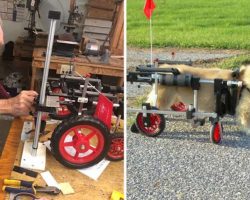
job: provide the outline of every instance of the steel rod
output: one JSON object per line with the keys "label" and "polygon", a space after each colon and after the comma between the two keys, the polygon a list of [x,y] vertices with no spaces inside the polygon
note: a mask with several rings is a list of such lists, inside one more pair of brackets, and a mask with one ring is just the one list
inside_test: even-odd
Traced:
{"label": "steel rod", "polygon": [[198,110],[198,90],[194,90],[193,93],[194,91],[194,107],[197,112]]}
{"label": "steel rod", "polygon": [[[46,87],[48,78],[49,68],[51,57],[52,50],[53,46],[55,32],[56,26],[56,20],[54,19],[52,19],[50,24],[50,28],[47,46],[46,56],[44,69],[43,74],[42,84],[40,92],[39,104],[42,105],[44,105],[45,101],[46,91]],[[39,136],[40,134],[41,123],[42,117],[42,112],[38,111],[37,116],[35,134],[32,147],[32,155],[35,156],[37,152]]]}
{"label": "steel rod", "polygon": [[[136,109],[132,109],[128,108],[127,111],[128,112],[132,112],[145,113],[149,113],[147,114],[151,113],[167,115],[184,116],[186,116],[186,112],[173,111],[165,110],[150,110]],[[217,116],[217,114],[212,112],[213,113],[205,112],[194,112],[193,115],[195,117],[212,117],[216,118]]]}

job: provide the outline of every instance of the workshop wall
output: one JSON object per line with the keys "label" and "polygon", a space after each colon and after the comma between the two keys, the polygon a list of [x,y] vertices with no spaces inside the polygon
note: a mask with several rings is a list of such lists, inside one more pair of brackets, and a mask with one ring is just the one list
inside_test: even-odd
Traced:
{"label": "workshop wall", "polygon": [[[49,27],[50,23],[47,17],[49,10],[55,10],[59,11],[63,13],[61,19],[57,26],[57,33],[61,33],[63,30],[63,26],[59,24],[63,22],[65,22],[66,24],[69,14],[68,12],[70,4],[70,0],[52,0],[54,1],[46,0],[42,0],[40,6],[40,12],[41,18],[39,19],[37,14],[36,20],[37,18],[37,26],[38,28],[42,28],[44,31],[48,32]],[[11,40],[11,41],[15,41],[16,40],[18,36],[23,36],[27,35],[27,31],[23,29],[28,25],[29,13],[26,9],[25,17],[26,15],[26,20],[22,22],[15,22],[11,21],[3,20],[3,27],[5,43]],[[77,0],[77,6],[78,4],[80,10],[84,13],[85,11],[85,4],[89,1],[87,0]],[[0,55],[2,54],[3,48],[4,47],[0,47]]]}

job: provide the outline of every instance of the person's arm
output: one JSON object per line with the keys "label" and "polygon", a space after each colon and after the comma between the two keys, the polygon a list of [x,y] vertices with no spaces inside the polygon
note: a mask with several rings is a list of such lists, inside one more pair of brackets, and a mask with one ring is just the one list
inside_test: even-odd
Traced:
{"label": "person's arm", "polygon": [[9,114],[15,116],[22,116],[29,115],[30,111],[32,111],[34,100],[37,96],[38,94],[34,91],[22,91],[18,96],[8,99],[0,100],[0,113],[3,114]]}

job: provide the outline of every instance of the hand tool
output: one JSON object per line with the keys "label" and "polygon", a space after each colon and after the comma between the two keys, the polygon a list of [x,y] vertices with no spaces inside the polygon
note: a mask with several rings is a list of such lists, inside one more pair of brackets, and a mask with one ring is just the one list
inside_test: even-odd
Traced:
{"label": "hand tool", "polygon": [[19,166],[14,166],[13,171],[18,172],[16,173],[24,174],[31,177],[36,178],[38,174],[37,172],[23,168]]}
{"label": "hand tool", "polygon": [[25,193],[36,194],[37,192],[51,194],[51,195],[55,195],[60,193],[60,189],[56,188],[58,187],[49,186],[45,187],[34,185],[34,182],[26,181],[22,180],[4,179],[4,185],[2,189],[4,191],[11,193]]}

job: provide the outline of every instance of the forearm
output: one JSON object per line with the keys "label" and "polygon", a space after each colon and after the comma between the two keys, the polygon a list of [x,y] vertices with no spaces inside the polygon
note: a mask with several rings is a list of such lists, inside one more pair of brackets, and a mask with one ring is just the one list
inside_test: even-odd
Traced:
{"label": "forearm", "polygon": [[12,111],[11,106],[12,106],[10,102],[8,101],[10,100],[4,99],[2,100],[0,100],[0,114],[11,114],[11,109]]}

